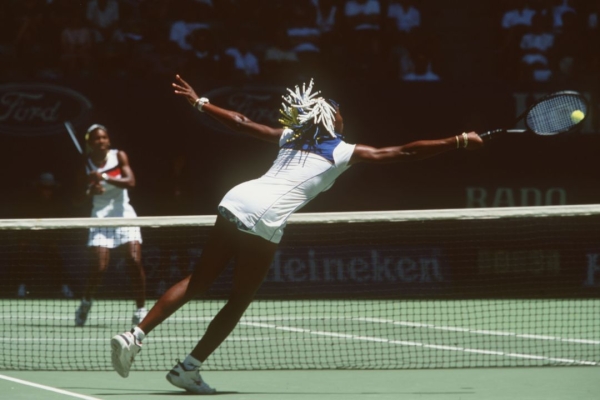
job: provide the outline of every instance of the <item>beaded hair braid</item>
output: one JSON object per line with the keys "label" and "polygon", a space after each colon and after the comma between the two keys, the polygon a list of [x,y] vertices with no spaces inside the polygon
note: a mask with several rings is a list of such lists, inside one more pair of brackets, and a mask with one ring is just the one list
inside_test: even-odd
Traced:
{"label": "beaded hair braid", "polygon": [[319,126],[324,127],[326,131],[332,138],[336,138],[334,124],[336,110],[329,102],[319,95],[320,91],[313,92],[314,81],[311,78],[309,85],[302,84],[302,88],[295,86],[295,90],[287,88],[288,94],[281,97],[284,101],[280,110],[281,117],[279,121],[282,125],[294,131],[294,133],[288,142],[294,141],[308,134],[315,136],[311,139],[317,139],[320,131]]}

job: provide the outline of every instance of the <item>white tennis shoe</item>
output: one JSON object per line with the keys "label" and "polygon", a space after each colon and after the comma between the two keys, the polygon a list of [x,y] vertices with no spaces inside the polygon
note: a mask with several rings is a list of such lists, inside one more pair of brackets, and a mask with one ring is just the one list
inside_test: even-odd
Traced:
{"label": "white tennis shoe", "polygon": [[146,316],[148,312],[146,308],[143,307],[138,309],[134,312],[132,319],[132,324],[135,326],[139,325]]}
{"label": "white tennis shoe", "polygon": [[136,355],[142,348],[142,343],[138,341],[134,335],[130,332],[126,332],[115,336],[111,339],[111,356],[113,368],[121,376],[125,378],[129,376],[130,369]]}
{"label": "white tennis shoe", "polygon": [[210,387],[201,377],[199,371],[199,367],[196,367],[189,369],[177,359],[177,365],[166,375],[166,379],[175,386],[183,389],[190,393],[206,395],[209,394],[213,394],[217,391]]}
{"label": "white tennis shoe", "polygon": [[82,299],[79,308],[76,310],[75,321],[76,326],[82,326],[86,323],[88,316],[90,310],[92,305],[92,301],[87,301],[84,299]]}

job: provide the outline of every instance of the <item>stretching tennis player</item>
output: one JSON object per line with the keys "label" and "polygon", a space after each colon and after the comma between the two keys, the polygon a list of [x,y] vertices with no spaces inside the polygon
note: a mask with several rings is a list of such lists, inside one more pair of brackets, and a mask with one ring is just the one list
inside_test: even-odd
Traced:
{"label": "stretching tennis player", "polygon": [[[86,176],[82,179],[87,189],[86,194],[92,198],[92,209],[91,216],[95,218],[130,217],[136,217],[136,213],[129,201],[128,189],[135,187],[135,177],[127,155],[123,150],[111,149],[110,137],[107,130],[103,125],[93,124],[86,133],[86,146],[88,153],[88,161],[86,165]],[[96,263],[91,269],[86,288],[80,304],[75,313],[75,326],[83,326],[86,322],[92,306],[93,298],[101,282],[109,263],[111,249],[123,253],[134,288],[136,307],[132,317],[132,325],[138,325],[148,313],[145,307],[145,274],[141,259],[141,246],[142,240],[140,227],[93,227],[89,229],[88,246],[91,250]]]}
{"label": "stretching tennis player", "polygon": [[320,92],[313,91],[313,83],[287,91],[281,111],[283,128],[273,128],[253,122],[243,115],[211,104],[207,98],[198,96],[190,85],[177,75],[173,86],[176,94],[184,97],[192,105],[235,131],[278,144],[280,149],[278,155],[269,171],[261,177],[236,186],[225,195],[218,207],[217,219],[195,270],[192,274],[170,288],[159,300],[140,324],[129,332],[114,336],[111,341],[113,367],[122,377],[127,377],[135,355],[140,351],[145,336],[183,305],[200,294],[206,292],[231,259],[235,259],[232,291],[225,306],[219,311],[196,346],[182,362],[178,362],[167,375],[168,382],[195,394],[210,394],[216,392],[201,377],[199,372],[201,365],[230,334],[253,299],[268,271],[288,218],[320,193],[330,188],[338,176],[358,162],[384,163],[421,160],[458,148],[471,150],[483,147],[483,141],[474,131],[443,139],[417,141],[401,146],[379,148],[346,143],[341,135],[343,131],[343,119],[337,104],[320,96]]}

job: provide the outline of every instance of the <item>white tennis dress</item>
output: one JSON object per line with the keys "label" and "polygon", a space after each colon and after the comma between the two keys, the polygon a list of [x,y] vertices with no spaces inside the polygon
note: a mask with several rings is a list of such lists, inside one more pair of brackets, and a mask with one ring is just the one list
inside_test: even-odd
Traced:
{"label": "white tennis dress", "polygon": [[220,214],[236,223],[239,229],[262,237],[274,243],[280,243],[287,220],[291,214],[300,209],[320,193],[330,188],[338,177],[350,167],[349,162],[356,146],[344,142],[339,136],[335,139],[326,139],[316,145],[304,145],[302,149],[295,148],[294,143],[287,143],[294,131],[286,129],[281,136],[279,144],[280,148],[278,156],[267,173],[257,179],[245,182],[234,187],[226,194],[219,205]]}
{"label": "white tennis dress", "polygon": [[[105,190],[103,194],[93,196],[93,203],[91,217],[100,218],[104,218],[125,217],[130,218],[138,216],[131,205],[127,189],[120,188],[102,180],[101,184]],[[93,227],[89,229],[88,246],[95,246],[111,248],[115,248],[123,244],[134,241],[142,242],[140,227],[119,227],[115,228],[103,227]],[[112,148],[108,153],[105,165],[96,170],[100,173],[105,173],[114,178],[121,178],[121,172],[117,155],[118,150]],[[87,173],[91,173],[91,168],[86,166]]]}

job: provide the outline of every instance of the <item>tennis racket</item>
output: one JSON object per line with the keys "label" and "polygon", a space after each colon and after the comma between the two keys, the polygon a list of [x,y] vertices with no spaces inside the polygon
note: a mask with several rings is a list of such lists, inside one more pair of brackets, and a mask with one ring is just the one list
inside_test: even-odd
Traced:
{"label": "tennis racket", "polygon": [[485,132],[479,135],[486,142],[508,133],[521,133],[528,132],[543,136],[551,136],[559,134],[573,132],[580,129],[588,114],[588,103],[585,97],[581,94],[575,91],[561,91],[546,95],[529,106],[517,119],[514,124],[515,125],[523,119],[526,129],[498,129]]}
{"label": "tennis racket", "polygon": [[[75,131],[72,125],[69,121],[65,121],[64,125],[76,148],[81,155],[85,157],[83,150],[77,139]],[[92,164],[91,160],[87,157],[86,158],[88,163],[91,169],[91,170],[95,170],[98,168]]]}

